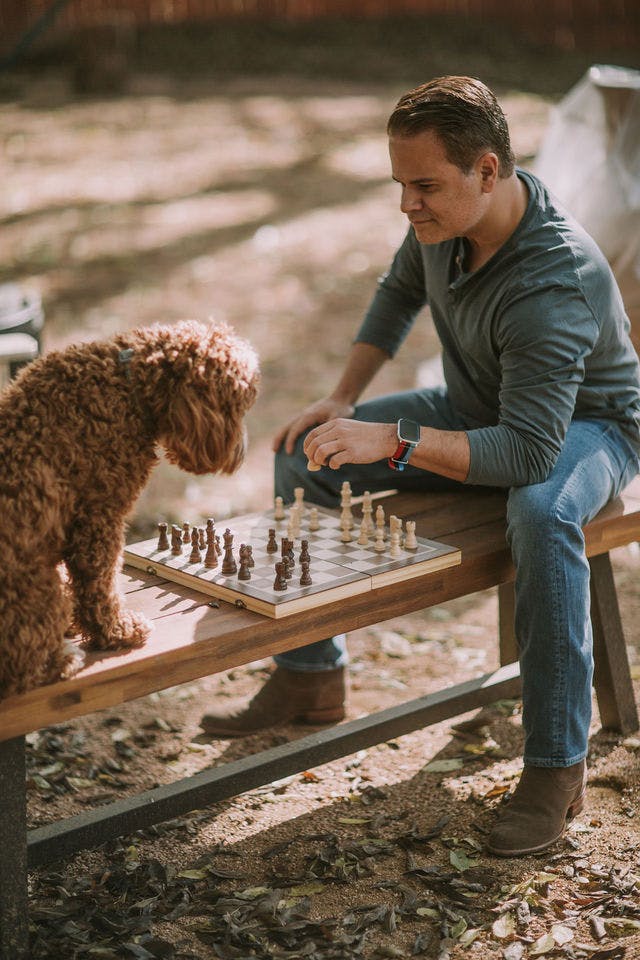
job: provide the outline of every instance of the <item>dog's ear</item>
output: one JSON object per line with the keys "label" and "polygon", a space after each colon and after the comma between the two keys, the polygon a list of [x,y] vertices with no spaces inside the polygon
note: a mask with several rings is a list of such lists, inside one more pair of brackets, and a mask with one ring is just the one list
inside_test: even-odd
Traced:
{"label": "dog's ear", "polygon": [[205,391],[194,389],[193,385],[180,384],[175,390],[168,405],[165,427],[161,440],[169,460],[188,472],[198,474],[222,472],[231,474],[240,464],[244,456],[245,444],[245,433],[241,418],[222,407],[211,403]]}

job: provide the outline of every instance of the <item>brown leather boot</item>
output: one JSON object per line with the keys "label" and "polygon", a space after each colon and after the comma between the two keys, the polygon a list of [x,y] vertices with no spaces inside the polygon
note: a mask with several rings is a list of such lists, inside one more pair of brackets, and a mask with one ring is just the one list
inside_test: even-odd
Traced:
{"label": "brown leather boot", "polygon": [[487,845],[489,851],[497,856],[514,857],[535,853],[546,849],[562,836],[567,822],[583,809],[587,775],[585,760],[565,768],[546,768],[525,766],[517,787],[503,814],[490,833]]}
{"label": "brown leather boot", "polygon": [[311,724],[326,724],[338,722],[345,717],[347,697],[347,675],[344,667],[328,670],[311,672],[294,671],[277,666],[271,676],[250,702],[216,713],[205,714],[199,722],[206,734],[222,737],[241,736],[267,728],[279,723],[296,722]]}

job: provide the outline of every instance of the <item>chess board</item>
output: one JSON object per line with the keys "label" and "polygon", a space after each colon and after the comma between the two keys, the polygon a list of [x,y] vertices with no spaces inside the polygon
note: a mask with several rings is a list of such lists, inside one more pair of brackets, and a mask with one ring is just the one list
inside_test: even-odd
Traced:
{"label": "chess board", "polygon": [[[299,535],[294,542],[295,567],[284,591],[274,591],[275,562],[281,559],[280,548],[282,538],[287,536],[288,521],[274,519],[274,510],[232,518],[216,524],[216,533],[221,537],[228,528],[233,535],[233,547],[236,563],[241,544],[251,544],[255,564],[249,581],[239,580],[237,574],[225,575],[221,572],[221,557],[214,569],[204,567],[205,550],[199,563],[190,563],[191,543],[182,543],[182,555],[173,555],[170,549],[158,551],[158,537],[126,546],[124,563],[273,618],[279,618],[460,563],[460,550],[439,542],[417,537],[417,547],[411,550],[402,548],[399,559],[389,557],[389,527],[385,528],[385,553],[375,552],[372,537],[367,547],[358,545],[360,517],[354,516],[353,541],[348,543],[341,542],[340,512],[318,507],[318,530],[309,531],[310,506],[306,504]],[[299,555],[302,539],[308,540],[312,585],[301,587]],[[270,527],[276,530],[278,553],[268,553],[266,549]]]}

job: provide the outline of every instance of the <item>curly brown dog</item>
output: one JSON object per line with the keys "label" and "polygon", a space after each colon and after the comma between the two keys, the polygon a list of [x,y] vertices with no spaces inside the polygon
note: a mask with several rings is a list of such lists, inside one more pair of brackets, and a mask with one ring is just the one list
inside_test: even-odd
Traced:
{"label": "curly brown dog", "polygon": [[[169,460],[189,473],[233,472],[243,460],[245,441],[243,416],[256,397],[259,364],[251,347],[225,326],[208,326],[189,321],[170,326],[144,327],[108,340],[73,346],[33,362],[0,395],[0,698],[67,676],[79,666],[77,653],[64,635],[72,621],[87,648],[102,649],[142,645],[150,632],[145,618],[122,609],[116,589],[127,516],[157,461],[156,446],[161,444]],[[68,571],[68,585],[63,584],[61,561]]]}

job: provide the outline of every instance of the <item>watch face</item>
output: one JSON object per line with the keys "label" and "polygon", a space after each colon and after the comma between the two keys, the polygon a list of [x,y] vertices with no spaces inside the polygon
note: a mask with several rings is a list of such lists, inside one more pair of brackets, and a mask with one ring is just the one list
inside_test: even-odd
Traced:
{"label": "watch face", "polygon": [[398,439],[407,443],[416,444],[420,442],[420,425],[416,422],[402,417],[398,422]]}

